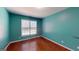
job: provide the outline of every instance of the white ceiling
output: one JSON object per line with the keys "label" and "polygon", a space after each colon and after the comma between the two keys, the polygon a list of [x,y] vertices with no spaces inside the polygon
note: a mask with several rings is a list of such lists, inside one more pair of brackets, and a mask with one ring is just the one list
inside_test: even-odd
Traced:
{"label": "white ceiling", "polygon": [[46,7],[42,8],[30,7],[7,7],[7,10],[13,13],[15,13],[23,15],[36,17],[41,18],[43,18],[55,13],[59,12],[65,9],[67,9],[67,7]]}

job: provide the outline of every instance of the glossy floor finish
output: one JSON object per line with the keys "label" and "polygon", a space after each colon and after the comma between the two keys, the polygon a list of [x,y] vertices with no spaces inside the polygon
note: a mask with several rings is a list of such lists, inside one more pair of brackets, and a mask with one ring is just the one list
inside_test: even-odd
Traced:
{"label": "glossy floor finish", "polygon": [[35,38],[27,40],[17,42],[13,43],[12,43],[8,46],[7,51],[69,51],[69,50],[59,45],[57,45],[57,44],[50,41],[42,37],[38,37],[36,38]]}

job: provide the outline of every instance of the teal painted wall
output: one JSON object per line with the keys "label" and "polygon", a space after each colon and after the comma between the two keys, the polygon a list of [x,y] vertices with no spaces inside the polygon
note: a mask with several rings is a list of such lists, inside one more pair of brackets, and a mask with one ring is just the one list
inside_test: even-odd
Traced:
{"label": "teal painted wall", "polygon": [[0,6],[0,50],[4,49],[7,44],[8,44],[9,40],[9,35],[8,37],[9,33],[9,28],[8,30],[9,26],[8,27],[9,23],[9,18],[7,10],[5,8],[1,8]]}
{"label": "teal painted wall", "polygon": [[55,14],[47,17],[45,19],[44,17],[43,24],[43,35],[50,39],[59,43],[74,50],[79,50],[79,8],[75,7],[71,8],[69,8],[65,10]]}
{"label": "teal painted wall", "polygon": [[[10,23],[9,22],[10,26],[10,40],[12,41],[25,39],[30,38],[34,36],[38,36],[42,34],[42,19],[38,18],[36,18],[28,16],[19,15],[17,14],[9,13],[10,17],[10,21],[9,19]],[[37,30],[38,34],[36,35],[27,36],[23,37],[21,35],[21,20],[24,19],[29,20],[27,19],[32,20],[36,20],[37,21],[38,29],[37,27],[38,31]]]}

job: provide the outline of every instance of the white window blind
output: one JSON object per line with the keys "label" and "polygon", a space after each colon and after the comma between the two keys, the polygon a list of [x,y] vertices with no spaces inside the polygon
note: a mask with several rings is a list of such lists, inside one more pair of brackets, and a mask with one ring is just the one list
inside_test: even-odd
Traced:
{"label": "white window blind", "polygon": [[23,19],[22,21],[21,19],[21,34],[22,36],[33,35],[37,34],[37,21],[27,20]]}

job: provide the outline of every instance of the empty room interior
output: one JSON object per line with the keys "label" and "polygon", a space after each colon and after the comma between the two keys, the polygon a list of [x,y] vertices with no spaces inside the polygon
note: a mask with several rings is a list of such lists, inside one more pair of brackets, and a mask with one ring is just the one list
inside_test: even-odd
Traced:
{"label": "empty room interior", "polygon": [[0,7],[0,51],[79,51],[79,7]]}

